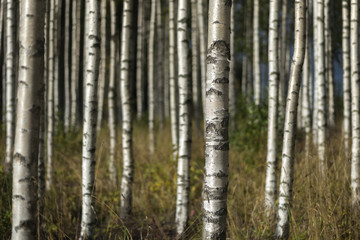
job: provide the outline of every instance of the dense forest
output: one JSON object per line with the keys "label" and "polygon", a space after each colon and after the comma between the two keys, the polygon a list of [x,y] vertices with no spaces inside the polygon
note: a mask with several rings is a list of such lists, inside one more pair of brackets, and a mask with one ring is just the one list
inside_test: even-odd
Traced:
{"label": "dense forest", "polygon": [[359,64],[359,0],[83,0],[0,0],[0,239],[273,239],[360,239],[360,87]]}

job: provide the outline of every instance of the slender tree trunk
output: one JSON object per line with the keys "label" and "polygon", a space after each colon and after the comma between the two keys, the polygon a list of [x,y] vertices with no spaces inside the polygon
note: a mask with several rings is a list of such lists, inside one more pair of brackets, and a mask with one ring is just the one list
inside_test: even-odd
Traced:
{"label": "slender tree trunk", "polygon": [[105,84],[106,78],[106,68],[107,58],[106,45],[107,41],[106,36],[106,29],[107,9],[106,0],[101,0],[101,56],[99,81],[98,92],[98,100],[99,98],[98,104],[97,125],[97,131],[99,132],[101,128],[102,124],[103,113],[104,99]]}
{"label": "slender tree trunk", "polygon": [[0,118],[3,124],[4,123],[6,122],[5,115],[6,101],[4,89],[6,92],[6,87],[3,86],[5,86],[4,81],[6,81],[4,77],[3,66],[5,65],[4,62],[4,45],[6,44],[3,44],[4,40],[4,24],[5,20],[4,16],[5,10],[4,12],[5,5],[5,1],[1,1],[0,4],[0,76],[1,80],[0,91],[2,95],[1,95],[0,99],[1,103],[0,104]]}
{"label": "slender tree trunk", "polygon": [[318,121],[317,123],[318,117],[318,97],[319,93],[318,92],[319,90],[317,86],[318,79],[317,73],[318,69],[319,68],[315,67],[319,65],[319,56],[318,41],[317,36],[315,36],[318,31],[317,8],[317,0],[313,0],[313,31],[314,35],[313,39],[314,57],[314,76],[313,80],[314,90],[314,95],[313,120],[313,126],[312,137],[313,143],[316,147],[318,144]]}
{"label": "slender tree trunk", "polygon": [[117,176],[117,168],[115,163],[116,145],[117,137],[116,122],[117,124],[116,117],[116,86],[115,82],[116,78],[116,57],[117,47],[116,40],[118,36],[116,26],[117,13],[116,6],[116,0],[112,0],[110,3],[111,17],[111,31],[110,54],[110,66],[109,87],[108,100],[109,122],[110,143],[109,160],[109,167],[110,179],[113,186],[115,186],[117,182],[118,177]]}
{"label": "slender tree trunk", "polygon": [[277,133],[278,125],[277,127],[278,107],[278,94],[279,72],[279,54],[278,47],[279,11],[279,0],[271,0],[270,3],[269,28],[269,44],[268,48],[269,66],[269,91],[268,130],[267,153],[267,165],[265,189],[265,210],[267,216],[272,216],[275,212],[275,203],[277,182],[276,169],[277,142]]}
{"label": "slender tree trunk", "polygon": [[176,232],[179,237],[185,230],[188,224],[189,214],[189,193],[190,186],[189,182],[190,176],[191,142],[191,78],[189,58],[189,52],[188,25],[189,17],[188,10],[189,5],[187,0],[179,0],[178,5],[177,28],[177,39],[178,61],[178,70],[179,76],[178,80],[179,96],[179,155],[177,173],[177,189],[176,212]]}
{"label": "slender tree trunk", "polygon": [[134,171],[134,163],[132,145],[132,124],[131,107],[130,76],[130,46],[132,26],[133,2],[132,0],[124,0],[123,14],[121,42],[121,86],[122,96],[121,100],[123,117],[122,122],[122,139],[123,173],[121,184],[120,216],[123,219],[127,219],[131,212],[132,204],[132,187]]}
{"label": "slender tree trunk", "polygon": [[343,67],[343,93],[344,113],[343,111],[344,119],[343,125],[344,139],[344,148],[345,156],[349,159],[350,153],[351,127],[351,99],[350,64],[349,31],[350,24],[349,7],[349,0],[342,0],[342,45]]}
{"label": "slender tree trunk", "polygon": [[100,41],[101,37],[100,32],[100,0],[89,0],[87,3],[88,17],[86,41],[88,47],[88,51],[86,55],[86,97],[84,103],[83,141],[82,154],[83,154],[82,161],[82,214],[80,239],[93,239],[93,229],[95,224],[94,197],[95,158],[96,140],[97,92],[100,55]]}
{"label": "slender tree trunk", "polygon": [[178,146],[178,120],[177,116],[178,116],[177,112],[176,79],[175,80],[176,75],[175,68],[175,50],[176,46],[175,35],[175,15],[174,0],[169,0],[169,70],[170,92],[170,106],[171,130],[172,140],[173,160],[177,160]]}
{"label": "slender tree trunk", "polygon": [[163,62],[162,64],[163,58],[163,37],[162,39],[163,34],[162,13],[161,0],[157,0],[156,7],[156,33],[155,37],[156,41],[155,47],[156,47],[156,69],[155,73],[156,81],[154,82],[156,87],[155,87],[154,91],[157,101],[158,106],[155,110],[158,115],[159,119],[160,128],[163,128],[164,122],[164,95],[163,97],[164,89]]}
{"label": "slender tree trunk", "polygon": [[59,88],[59,66],[60,46],[60,42],[61,36],[60,32],[61,20],[61,12],[62,0],[55,0],[55,4],[54,31],[54,82],[54,98],[53,96],[54,102],[54,120],[55,126],[57,126],[59,121],[60,112],[59,111],[59,104],[60,98],[59,100],[60,95]]}
{"label": "slender tree trunk", "polygon": [[231,9],[231,27],[230,44],[231,58],[230,64],[229,85],[229,102],[230,122],[230,126],[232,130],[235,130],[236,126],[236,118],[235,120],[236,114],[236,109],[237,111],[236,104],[236,87],[235,80],[236,82],[235,75],[235,10],[234,5]]}
{"label": "slender tree trunk", "polygon": [[305,17],[306,5],[305,0],[299,0],[295,2],[295,34],[294,53],[290,73],[290,81],[285,114],[285,124],[282,155],[282,162],[279,192],[278,218],[275,235],[277,239],[288,239],[289,235],[289,212],[291,208],[292,188],[293,176],[294,152],[296,133],[297,109],[299,92],[301,83],[301,74],[304,60],[305,50]]}
{"label": "slender tree trunk", "polygon": [[360,201],[360,187],[359,183],[360,161],[360,118],[359,114],[360,108],[360,98],[359,93],[360,89],[359,68],[359,20],[358,16],[359,12],[359,0],[351,0],[350,30],[351,56],[351,89],[352,97],[351,108],[352,116],[351,114],[352,122],[352,144],[351,167],[351,179],[352,199],[352,203],[353,207],[359,207]]}
{"label": "slender tree trunk", "polygon": [[[169,60],[168,62],[169,56],[169,15],[168,11],[166,12],[165,13],[165,21],[163,34],[164,44],[163,66],[164,72],[164,109],[165,119],[169,119],[170,117],[170,92],[169,71]],[[201,100],[202,99],[198,100],[201,101]]]}
{"label": "slender tree trunk", "polygon": [[317,30],[315,33],[316,39],[317,39],[315,47],[317,48],[318,54],[318,61],[315,65],[316,79],[317,91],[318,89],[317,102],[318,106],[317,111],[317,126],[318,148],[319,164],[320,170],[324,177],[326,167],[325,156],[326,127],[326,111],[325,106],[326,102],[326,94],[325,69],[325,58],[324,51],[325,53],[324,34],[324,0],[317,0],[317,26]]}
{"label": "slender tree trunk", "polygon": [[143,5],[144,5],[143,0],[139,0],[138,5],[138,13],[137,34],[137,50],[136,77],[136,90],[137,98],[136,96],[137,108],[137,119],[140,120],[143,116],[144,111],[143,100],[144,95],[143,94],[144,89],[143,84],[143,68],[145,64],[143,64],[144,52],[143,48],[144,36],[144,26]]}
{"label": "slender tree trunk", "polygon": [[242,78],[241,83],[241,91],[244,97],[246,95],[247,91],[247,68],[248,62],[247,64],[248,58],[246,54],[244,54],[242,61],[242,75],[241,80]]}
{"label": "slender tree trunk", "polygon": [[286,94],[287,92],[286,85],[288,77],[287,75],[288,67],[288,62],[286,57],[287,41],[287,19],[288,5],[288,1],[286,0],[282,0],[282,6],[281,27],[280,60],[280,65],[281,63],[280,70],[281,68],[280,74],[279,95],[279,114],[282,118],[284,115],[286,100]]}
{"label": "slender tree trunk", "polygon": [[253,27],[253,64],[254,84],[254,100],[256,105],[260,105],[261,89],[260,66],[260,48],[259,43],[260,45],[259,36],[259,0],[254,0],[254,6]]}
{"label": "slender tree trunk", "polygon": [[[197,3],[198,20],[199,28],[199,36],[200,54],[201,84],[201,89],[205,89],[206,87],[206,75],[207,69],[206,60],[207,51],[206,38],[206,29],[205,22],[204,9],[205,5],[204,0],[198,0]],[[205,106],[205,101],[206,97],[205,92],[204,90],[201,91],[202,103],[202,108],[204,112]],[[205,14],[206,15],[207,11]]]}
{"label": "slender tree trunk", "polygon": [[149,149],[151,154],[153,154],[155,150],[155,136],[154,121],[155,109],[154,102],[155,104],[154,87],[154,66],[155,60],[154,56],[155,36],[156,10],[156,6],[157,0],[151,0],[151,14],[150,25],[149,42],[148,55],[149,53],[148,60],[148,87],[149,117],[148,122],[149,120]]}
{"label": "slender tree trunk", "polygon": [[54,119],[54,61],[54,56],[55,58],[54,51],[55,47],[54,43],[55,39],[54,33],[55,34],[54,22],[55,12],[55,0],[51,0],[49,6],[50,4],[49,33],[49,47],[48,70],[48,74],[47,97],[47,144],[46,177],[46,191],[50,190],[51,185],[52,181],[52,168],[53,146],[53,141]]}
{"label": "slender tree trunk", "polygon": [[229,103],[229,74],[230,46],[230,15],[231,1],[223,0],[210,0],[209,9],[208,31],[207,78],[206,88],[205,131],[205,171],[203,197],[203,206],[204,210],[203,225],[203,239],[226,239],[227,194],[229,158],[229,142],[228,131],[229,111],[228,107]]}
{"label": "slender tree trunk", "polygon": [[70,106],[71,98],[71,89],[70,80],[71,76],[70,61],[70,30],[71,32],[70,25],[70,0],[66,0],[65,5],[65,33],[64,54],[64,101],[64,123],[65,131],[66,133],[69,129],[70,125],[70,121],[71,105]]}
{"label": "slender tree trunk", "polygon": [[15,8],[16,4],[14,0],[7,0],[6,9],[7,7],[6,14],[6,148],[5,167],[5,171],[11,171],[13,148],[14,141],[15,107],[15,103],[14,98],[16,77],[15,73],[16,61],[16,24],[16,13]]}
{"label": "slender tree trunk", "polygon": [[39,135],[41,104],[42,91],[44,72],[44,14],[46,4],[44,0],[24,0],[20,2],[21,16],[20,14],[19,43],[20,48],[19,55],[19,80],[17,98],[17,117],[14,149],[13,168],[12,209],[12,239],[36,239],[37,231],[37,220],[36,216],[37,206],[37,189],[38,165]]}

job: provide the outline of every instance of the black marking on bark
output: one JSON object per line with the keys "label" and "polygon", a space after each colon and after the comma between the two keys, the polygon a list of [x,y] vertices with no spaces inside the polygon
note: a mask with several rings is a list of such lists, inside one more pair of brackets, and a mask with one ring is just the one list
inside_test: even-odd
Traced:
{"label": "black marking on bark", "polygon": [[206,96],[213,95],[221,96],[223,93],[220,91],[213,88],[211,88],[207,91],[206,92]]}
{"label": "black marking on bark", "polygon": [[227,58],[230,59],[230,47],[228,43],[223,40],[219,40],[217,41],[213,41],[211,45],[208,49],[208,54],[211,54],[213,51],[216,56],[218,56],[219,55]]}
{"label": "black marking on bark", "polygon": [[214,149],[217,150],[228,151],[229,149],[229,143],[227,142],[225,143],[221,143],[218,145],[214,146]]}
{"label": "black marking on bark", "polygon": [[229,79],[225,77],[221,78],[216,78],[214,81],[213,79],[213,83],[225,83],[223,84],[229,83]]}
{"label": "black marking on bark", "polygon": [[225,5],[226,6],[227,6],[231,7],[232,5],[232,0],[226,0]]}
{"label": "black marking on bark", "polygon": [[23,86],[28,87],[29,86],[27,82],[22,80],[20,80],[19,83],[19,85],[25,85]]}
{"label": "black marking on bark", "polygon": [[31,232],[35,232],[36,227],[35,229],[36,223],[32,220],[22,220],[24,221],[20,221],[20,224],[14,228],[17,233],[18,231],[19,230],[23,228],[26,228],[31,230]]}
{"label": "black marking on bark", "polygon": [[26,157],[22,155],[19,153],[15,153],[14,155],[14,159],[19,159],[20,163],[25,164],[26,162]]}
{"label": "black marking on bark", "polygon": [[13,199],[19,199],[24,201],[26,199],[21,195],[13,195]]}

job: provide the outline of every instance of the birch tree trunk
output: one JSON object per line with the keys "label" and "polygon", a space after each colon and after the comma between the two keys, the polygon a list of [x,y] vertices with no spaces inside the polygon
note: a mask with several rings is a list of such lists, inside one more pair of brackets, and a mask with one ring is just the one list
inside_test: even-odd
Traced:
{"label": "birch tree trunk", "polygon": [[144,52],[143,48],[144,36],[144,22],[143,9],[144,5],[143,0],[139,0],[138,5],[138,14],[137,35],[137,55],[136,62],[137,60],[136,67],[136,90],[137,98],[136,96],[137,110],[137,119],[140,120],[143,116],[144,111],[143,100],[143,69],[144,65],[143,64]]}
{"label": "birch tree trunk", "polygon": [[39,135],[42,90],[44,73],[44,14],[46,4],[44,0],[23,0],[20,7],[21,11],[20,13],[19,44],[20,48],[19,55],[19,80],[17,96],[17,116],[13,162],[12,214],[12,239],[36,239],[37,223],[36,213],[37,209],[37,191]]}
{"label": "birch tree trunk", "polygon": [[287,92],[286,85],[288,78],[287,74],[288,64],[286,56],[287,42],[287,21],[288,1],[286,0],[282,0],[282,4],[281,35],[281,45],[280,50],[281,48],[280,59],[281,68],[280,74],[279,95],[279,113],[282,118],[284,115],[285,106],[286,102],[286,94]]}
{"label": "birch tree trunk", "polygon": [[162,13],[161,0],[157,0],[156,7],[156,33],[155,37],[156,41],[155,45],[156,53],[155,52],[156,68],[155,75],[156,81],[154,82],[155,86],[154,90],[155,98],[157,101],[157,105],[155,110],[158,117],[160,128],[163,128],[164,122],[164,82],[162,57],[163,55],[163,34]]}
{"label": "birch tree trunk", "polygon": [[259,43],[260,45],[259,36],[259,0],[254,0],[254,6],[253,27],[253,64],[254,84],[254,100],[256,105],[260,104],[261,85],[260,70],[260,48]]}
{"label": "birch tree trunk", "polygon": [[54,120],[55,126],[57,126],[59,121],[60,112],[59,111],[59,100],[60,102],[59,95],[59,67],[60,41],[61,37],[60,33],[61,19],[61,12],[62,0],[55,0],[55,4],[54,29],[54,79],[54,98],[53,96],[54,102]]}
{"label": "birch tree trunk", "polygon": [[326,130],[326,111],[325,106],[326,102],[326,93],[325,70],[325,58],[324,51],[325,53],[324,30],[324,0],[317,0],[316,5],[317,3],[317,17],[316,19],[317,23],[317,27],[315,35],[317,40],[316,41],[315,49],[317,47],[318,55],[318,60],[316,65],[315,63],[316,82],[318,95],[317,96],[317,123],[318,151],[320,172],[325,176],[326,163],[325,160],[325,152]]}
{"label": "birch tree trunk", "polygon": [[278,48],[279,10],[279,0],[270,0],[269,31],[269,47],[268,51],[269,63],[269,91],[268,124],[267,158],[267,165],[265,189],[265,207],[266,215],[269,217],[275,213],[275,203],[277,182],[276,169],[277,142],[277,133],[278,125],[277,127],[278,107],[278,94],[279,72],[279,52]]}
{"label": "birch tree trunk", "polygon": [[189,5],[187,0],[179,0],[178,4],[177,29],[178,71],[179,77],[178,76],[179,100],[179,155],[177,173],[177,188],[176,211],[176,232],[179,237],[185,230],[188,224],[189,214],[189,193],[190,186],[189,182],[190,176],[191,142],[191,78],[189,58],[189,50],[188,27],[187,23],[189,19],[188,10]]}
{"label": "birch tree trunk", "polygon": [[282,155],[282,162],[279,193],[278,217],[275,236],[276,239],[288,239],[289,235],[289,212],[291,208],[292,188],[293,176],[294,152],[296,133],[297,109],[299,93],[301,82],[301,74],[304,60],[305,50],[305,17],[306,5],[305,0],[295,1],[295,26],[294,53],[290,72],[289,87],[285,115],[285,124]]}
{"label": "birch tree trunk", "polygon": [[54,56],[54,41],[55,41],[54,37],[55,30],[54,26],[55,8],[55,0],[51,0],[49,6],[50,6],[49,19],[49,47],[48,70],[48,74],[47,97],[47,146],[46,151],[47,155],[46,166],[46,190],[49,191],[52,184],[52,167],[53,145],[53,140],[54,118]]}
{"label": "birch tree trunk", "polygon": [[360,178],[359,174],[360,170],[360,118],[359,114],[360,108],[360,98],[359,93],[360,89],[359,74],[359,32],[359,20],[358,16],[359,8],[359,0],[351,0],[350,27],[350,39],[351,47],[350,51],[351,55],[351,91],[352,97],[351,108],[352,116],[351,114],[352,126],[352,144],[351,167],[351,181],[352,199],[352,203],[353,207],[359,207],[360,203]]}
{"label": "birch tree trunk", "polygon": [[176,87],[175,56],[175,50],[176,46],[175,35],[175,13],[174,0],[169,0],[169,70],[170,92],[170,107],[171,129],[172,142],[173,160],[177,160],[178,148],[178,130],[177,95]]}
{"label": "birch tree trunk", "polygon": [[121,184],[120,213],[120,217],[123,219],[127,219],[131,212],[132,204],[132,187],[134,171],[134,164],[132,144],[132,125],[131,106],[130,77],[130,46],[132,26],[133,2],[132,0],[125,0],[123,10],[122,32],[121,39],[122,39],[121,46],[121,90],[122,92],[121,97],[123,118],[122,121],[122,139],[123,173]]}
{"label": "birch tree trunk", "polygon": [[82,155],[83,153],[82,162],[82,210],[80,239],[93,239],[93,229],[95,224],[94,197],[95,158],[96,142],[97,90],[100,55],[100,16],[100,0],[89,0],[87,8],[88,21],[86,26],[87,30],[86,40],[88,48],[88,52],[86,54],[86,96],[84,104],[83,140]]}
{"label": "birch tree trunk", "polygon": [[154,65],[155,61],[154,54],[155,39],[156,7],[156,1],[158,0],[151,0],[151,8],[150,31],[149,35],[148,62],[148,87],[149,117],[148,122],[149,120],[149,149],[151,154],[153,154],[155,150],[155,145],[154,120],[155,110],[154,101],[155,103],[154,94]]}
{"label": "birch tree trunk", "polygon": [[203,206],[204,210],[203,223],[203,239],[226,239],[227,194],[229,158],[229,140],[228,133],[229,111],[228,107],[229,103],[229,82],[230,38],[230,15],[231,1],[223,0],[210,0],[209,4],[208,37],[207,71],[206,94],[205,125],[205,171],[203,197]]}
{"label": "birch tree trunk", "polygon": [[70,61],[69,63],[70,57],[70,24],[70,0],[66,0],[65,5],[65,33],[64,54],[64,107],[64,123],[65,131],[66,133],[69,129],[70,125],[70,118],[71,108],[70,110],[71,104],[70,106],[71,98],[71,90],[70,79],[71,75],[70,68]]}
{"label": "birch tree trunk", "polygon": [[[199,23],[199,36],[200,54],[201,84],[201,90],[206,88],[206,73],[207,71],[206,66],[207,68],[206,61],[207,50],[206,41],[206,28],[205,24],[204,7],[204,0],[198,0],[197,3],[198,25]],[[202,102],[202,106],[204,112],[205,110],[205,100],[206,98],[205,91],[203,90],[201,92]]]}
{"label": "birch tree trunk", "polygon": [[351,126],[351,93],[350,70],[350,62],[349,31],[350,23],[349,8],[349,4],[348,0],[343,0],[342,3],[342,46],[343,68],[343,101],[344,107],[343,105],[344,111],[343,113],[344,117],[343,127],[344,137],[344,149],[345,155],[348,159],[350,155]]}
{"label": "birch tree trunk", "polygon": [[230,126],[232,130],[235,130],[236,126],[236,118],[235,120],[236,114],[236,99],[235,68],[235,17],[234,12],[235,14],[235,10],[234,5],[231,9],[231,26],[230,45],[231,59],[230,64],[229,85],[229,102],[230,122]]}
{"label": "birch tree trunk", "polygon": [[97,125],[97,131],[99,132],[101,128],[102,124],[103,113],[104,99],[104,93],[105,89],[107,58],[106,45],[107,41],[106,36],[106,27],[107,11],[106,0],[101,0],[101,50],[100,71],[99,79],[98,94],[98,100],[99,98],[98,104]]}
{"label": "birch tree trunk", "polygon": [[16,4],[14,0],[7,0],[6,8],[6,148],[5,167],[5,171],[11,171],[13,149],[14,139],[15,103],[14,98],[16,77],[15,73],[16,61],[15,63],[16,51],[16,21],[15,6]]}
{"label": "birch tree trunk", "polygon": [[116,0],[111,0],[110,4],[111,18],[111,30],[110,53],[110,71],[108,100],[109,122],[110,143],[109,160],[109,169],[110,179],[113,186],[115,186],[117,182],[118,177],[117,176],[117,168],[115,163],[116,145],[117,137],[116,122],[117,124],[116,117],[116,86],[115,82],[116,76],[116,59],[117,47],[116,40],[118,36],[116,26],[117,13],[116,6]]}

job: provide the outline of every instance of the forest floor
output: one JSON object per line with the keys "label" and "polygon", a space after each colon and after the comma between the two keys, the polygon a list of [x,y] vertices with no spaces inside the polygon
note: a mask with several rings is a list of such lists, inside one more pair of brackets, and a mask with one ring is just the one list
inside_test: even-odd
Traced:
{"label": "forest floor", "polygon": [[[96,164],[96,189],[95,193],[97,222],[95,239],[173,239],[176,195],[176,162],[171,159],[171,139],[169,123],[158,129],[156,136],[156,153],[151,156],[148,151],[147,126],[145,122],[136,122],[134,128],[134,137],[135,175],[133,189],[133,210],[131,219],[124,224],[119,217],[120,184],[111,187],[108,171],[108,160],[109,144],[108,131],[105,124],[98,137]],[[328,137],[327,158],[328,172],[323,180],[318,169],[318,160],[313,148],[307,157],[304,151],[304,133],[299,131],[297,135],[294,174],[293,199],[291,214],[290,239],[359,239],[360,219],[351,208],[350,177],[350,161],[344,157],[340,122],[337,128],[332,130]],[[264,195],[266,159],[267,111],[263,108],[250,107],[246,109],[240,109],[237,120],[237,130],[231,132],[229,185],[228,190],[228,239],[272,239],[274,235],[274,221],[266,218],[264,214]],[[44,220],[44,239],[77,239],[79,233],[81,213],[81,144],[82,136],[80,132],[64,134],[58,131],[55,142],[53,185],[50,191],[46,193]],[[202,136],[194,130],[193,135],[191,170],[190,220],[189,227],[184,235],[184,239],[200,239],[202,230],[202,190],[204,167],[204,144]],[[11,176],[3,173],[1,165],[0,170],[0,238],[9,239],[11,232]],[[117,158],[119,181],[122,170],[120,130],[118,136]],[[5,137],[1,134],[0,143],[0,157],[3,162],[5,151]],[[279,153],[282,148],[279,143]],[[280,159],[278,165],[282,164]]]}

